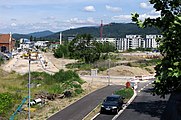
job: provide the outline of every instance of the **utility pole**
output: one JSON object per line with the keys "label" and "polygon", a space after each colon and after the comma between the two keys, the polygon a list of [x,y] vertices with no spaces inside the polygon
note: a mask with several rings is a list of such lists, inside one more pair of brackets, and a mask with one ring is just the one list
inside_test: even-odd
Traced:
{"label": "utility pole", "polygon": [[100,31],[100,40],[102,40],[103,36],[102,37],[103,31],[103,20],[101,20]]}
{"label": "utility pole", "polygon": [[30,100],[31,96],[30,98],[31,94],[31,89],[30,91],[31,87],[31,80],[30,67],[31,59],[31,55],[30,50],[28,50],[29,60],[29,73],[28,86],[28,120],[30,120]]}

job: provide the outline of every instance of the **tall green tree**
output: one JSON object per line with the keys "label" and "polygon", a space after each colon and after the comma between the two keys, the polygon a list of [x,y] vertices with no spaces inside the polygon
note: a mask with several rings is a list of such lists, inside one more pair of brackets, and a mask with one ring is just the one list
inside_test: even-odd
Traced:
{"label": "tall green tree", "polygon": [[91,38],[92,38],[90,34],[84,34],[82,35],[77,35],[76,38],[71,41],[69,45],[70,56],[71,58],[80,59],[87,63],[91,63],[94,62],[99,59],[100,55],[100,54],[97,50],[96,46],[93,43],[92,45]]}
{"label": "tall green tree", "polygon": [[100,53],[104,53],[113,52],[116,50],[115,44],[114,43],[106,42],[101,43],[103,42],[98,42],[94,41],[93,43],[96,47]]}
{"label": "tall green tree", "polygon": [[54,56],[58,58],[64,58],[65,56],[65,58],[69,57],[69,53],[68,46],[66,45],[59,45],[59,46],[54,52]]}
{"label": "tall green tree", "polygon": [[158,42],[160,43],[160,47],[159,48],[163,58],[159,64],[157,64],[155,68],[156,72],[156,80],[154,83],[154,94],[160,95],[161,97],[165,97],[165,95],[171,93],[171,94],[164,112],[161,117],[161,120],[181,120],[181,104],[180,100],[181,96],[181,1],[179,0],[150,0],[150,2],[156,10],[156,11],[160,11],[161,13],[160,17],[154,19],[148,18],[146,18],[143,22],[140,20],[138,20],[139,14],[135,13],[136,14],[133,14],[132,20],[136,22],[140,27],[154,26],[158,28],[162,31],[163,39],[159,39]]}
{"label": "tall green tree", "polygon": [[135,13],[136,14],[132,14],[132,20],[136,22],[140,27],[143,27],[154,26],[158,28],[162,31],[163,39],[159,39],[158,42],[160,43],[160,47],[159,48],[163,58],[159,64],[158,63],[155,69],[156,69],[156,80],[154,83],[154,93],[160,95],[163,97],[167,94],[179,91],[181,91],[181,1],[179,0],[150,0],[150,2],[156,10],[156,11],[160,11],[161,13],[160,17],[152,19],[153,18],[146,18],[143,22],[140,20],[138,20],[139,16],[139,14]]}
{"label": "tall green tree", "polygon": [[30,41],[33,41],[33,36],[30,36]]}

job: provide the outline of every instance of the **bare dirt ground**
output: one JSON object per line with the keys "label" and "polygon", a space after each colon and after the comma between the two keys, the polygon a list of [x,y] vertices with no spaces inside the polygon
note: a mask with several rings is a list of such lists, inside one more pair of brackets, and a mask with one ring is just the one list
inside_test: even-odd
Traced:
{"label": "bare dirt ground", "polygon": [[33,118],[32,116],[32,120],[44,120],[46,119],[57,112],[65,108],[71,104],[75,102],[86,95],[98,89],[103,87],[104,86],[106,85],[104,84],[98,84],[84,83],[86,84],[82,84],[84,85],[82,86],[85,91],[84,93],[80,95],[73,98],[55,99],[57,100],[52,101],[48,101],[48,103],[41,109],[33,113],[32,114]]}
{"label": "bare dirt ground", "polygon": [[[122,66],[117,66],[109,69],[109,74],[112,76],[133,76],[143,75],[147,75],[151,74],[147,71],[138,67],[132,67],[121,65]],[[100,74],[104,75],[107,75],[108,71],[104,71]]]}
{"label": "bare dirt ground", "polygon": [[[48,101],[48,104],[43,107],[43,108],[36,111],[37,112],[32,113],[33,118],[31,119],[36,120],[41,120],[45,119],[49,117],[53,114],[60,110],[61,110],[87,94],[103,87],[107,85],[107,79],[103,78],[105,79],[105,82],[101,82],[97,80],[99,78],[94,79],[82,77],[86,82],[83,86],[82,86],[85,91],[81,96],[76,96],[78,97],[72,98],[57,99],[54,101]],[[73,63],[77,61],[75,60],[65,59],[59,58],[61,59],[54,58],[54,57],[52,53],[42,53],[43,58],[48,62],[47,66],[44,70],[39,60],[31,61],[31,65],[30,67],[31,71],[39,71],[37,72],[47,71],[57,72],[61,69],[66,70],[68,69],[64,66],[69,63]],[[15,71],[21,74],[23,74],[27,73],[29,69],[28,66],[28,59],[24,59],[20,57],[22,55],[20,54],[19,54],[2,66],[3,70],[8,71]],[[118,66],[109,69],[109,74],[112,76],[126,76],[145,75],[149,75],[149,73],[147,71],[140,68],[134,67],[122,66]],[[99,74],[100,75],[107,75],[107,71],[105,71]]]}

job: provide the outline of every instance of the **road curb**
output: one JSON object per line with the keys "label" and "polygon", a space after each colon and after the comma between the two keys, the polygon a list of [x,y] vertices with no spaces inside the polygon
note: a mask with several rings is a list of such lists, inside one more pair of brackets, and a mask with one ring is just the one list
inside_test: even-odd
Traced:
{"label": "road curb", "polygon": [[92,118],[90,119],[93,120],[99,115],[101,114],[99,113],[98,113]]}
{"label": "road curb", "polygon": [[117,115],[114,116],[112,120],[116,120],[119,115],[120,117],[120,115],[127,107],[135,98],[137,95],[136,91],[134,89],[134,94],[131,98],[126,104],[123,108],[123,109],[119,111]]}
{"label": "road curb", "polygon": [[[90,115],[92,111],[96,110],[99,106],[98,104],[94,109],[85,116],[82,120],[84,120]],[[100,114],[101,113],[97,113],[93,118],[90,119],[92,120]]]}

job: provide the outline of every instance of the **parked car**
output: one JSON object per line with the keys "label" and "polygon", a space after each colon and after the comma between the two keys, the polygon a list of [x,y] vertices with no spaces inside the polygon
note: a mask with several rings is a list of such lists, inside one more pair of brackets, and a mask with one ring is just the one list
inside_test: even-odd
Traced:
{"label": "parked car", "polygon": [[107,96],[105,100],[103,102],[101,108],[100,113],[109,112],[118,114],[116,113],[118,113],[121,108],[122,110],[123,100],[125,98],[119,95],[110,95],[112,96]]}

